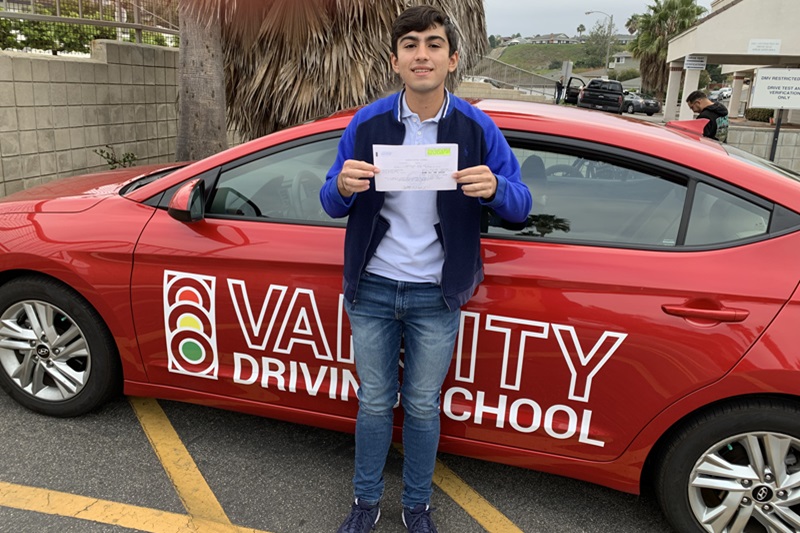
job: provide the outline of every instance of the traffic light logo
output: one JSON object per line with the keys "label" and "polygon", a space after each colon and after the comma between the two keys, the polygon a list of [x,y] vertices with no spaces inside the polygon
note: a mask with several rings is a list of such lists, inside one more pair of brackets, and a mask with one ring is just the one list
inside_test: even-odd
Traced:
{"label": "traffic light logo", "polygon": [[166,337],[169,371],[192,376],[217,379],[219,365],[216,341],[215,300],[215,277],[165,270],[163,287]]}

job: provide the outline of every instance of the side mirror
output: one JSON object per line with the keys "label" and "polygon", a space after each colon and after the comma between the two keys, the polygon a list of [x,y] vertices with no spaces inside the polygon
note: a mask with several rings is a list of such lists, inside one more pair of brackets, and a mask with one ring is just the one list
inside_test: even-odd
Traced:
{"label": "side mirror", "polygon": [[204,181],[198,178],[190,181],[179,188],[172,197],[168,205],[168,214],[173,218],[179,221],[189,223],[196,222],[204,218]]}
{"label": "side mirror", "polygon": [[630,93],[629,91],[625,90],[623,92],[624,95],[629,95]]}

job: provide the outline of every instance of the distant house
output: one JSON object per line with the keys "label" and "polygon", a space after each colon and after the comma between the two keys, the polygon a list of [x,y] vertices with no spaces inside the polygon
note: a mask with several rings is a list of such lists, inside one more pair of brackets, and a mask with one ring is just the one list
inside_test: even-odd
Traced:
{"label": "distant house", "polygon": [[613,54],[611,63],[610,64],[610,68],[619,70],[638,69],[640,68],[640,61],[634,58],[632,54],[627,51],[617,53]]}
{"label": "distant house", "polygon": [[616,44],[626,46],[632,42],[636,37],[636,35],[626,34],[616,34],[614,37]]}
{"label": "distant house", "polygon": [[537,35],[533,37],[527,38],[528,42],[535,44],[572,44],[576,41],[563,33],[553,33],[547,34]]}

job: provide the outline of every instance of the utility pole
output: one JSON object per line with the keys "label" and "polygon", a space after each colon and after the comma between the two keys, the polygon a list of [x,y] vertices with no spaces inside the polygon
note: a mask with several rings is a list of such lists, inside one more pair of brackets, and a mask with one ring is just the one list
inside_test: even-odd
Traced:
{"label": "utility pole", "polygon": [[601,14],[609,18],[607,34],[606,59],[605,57],[605,69],[606,77],[608,77],[609,71],[610,48],[612,39],[613,23],[613,15],[600,11],[594,10],[596,11],[588,11],[584,14],[588,15],[596,13]]}

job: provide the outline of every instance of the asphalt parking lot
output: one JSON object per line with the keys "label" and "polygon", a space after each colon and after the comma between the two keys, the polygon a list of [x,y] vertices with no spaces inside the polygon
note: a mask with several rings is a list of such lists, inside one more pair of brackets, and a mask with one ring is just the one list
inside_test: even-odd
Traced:
{"label": "asphalt parking lot", "polygon": [[[300,533],[334,532],[350,504],[353,446],[351,435],[193,405],[144,399],[119,398],[90,415],[72,419],[55,419],[29,412],[0,392],[0,532],[38,532],[80,533],[142,531],[161,533],[180,531]],[[435,517],[441,532],[571,532],[666,533],[671,532],[653,499],[624,494],[587,483],[507,466],[441,454],[434,497]],[[378,533],[404,532],[400,517],[401,452],[393,448],[386,468],[387,486]]]}

